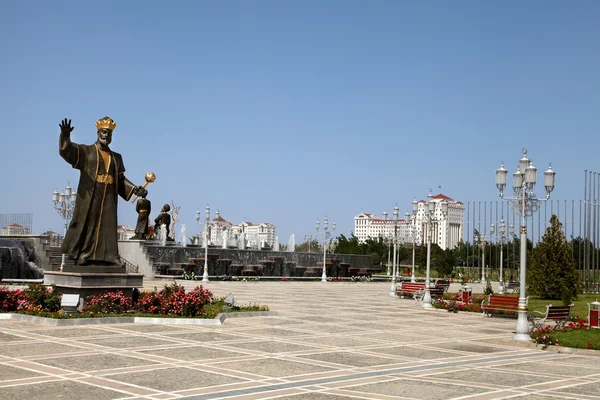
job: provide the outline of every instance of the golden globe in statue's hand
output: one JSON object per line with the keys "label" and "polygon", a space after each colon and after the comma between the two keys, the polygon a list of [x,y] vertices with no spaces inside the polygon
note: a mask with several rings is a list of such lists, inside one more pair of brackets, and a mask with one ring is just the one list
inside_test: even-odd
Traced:
{"label": "golden globe in statue's hand", "polygon": [[[142,188],[144,188],[150,183],[154,182],[156,178],[155,174],[153,172],[149,172],[147,173],[146,173],[144,178],[145,180],[144,185],[143,183]],[[134,199],[133,198],[132,203],[136,201],[138,197],[137,194]]]}

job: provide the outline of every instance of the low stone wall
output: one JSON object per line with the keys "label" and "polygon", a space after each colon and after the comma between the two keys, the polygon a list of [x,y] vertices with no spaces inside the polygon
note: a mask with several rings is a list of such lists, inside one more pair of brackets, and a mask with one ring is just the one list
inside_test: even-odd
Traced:
{"label": "low stone wall", "polygon": [[[287,277],[311,275],[320,276],[321,272],[316,269],[322,268],[323,258],[323,253],[308,253],[248,250],[213,248],[208,248],[209,275],[213,276],[226,275],[240,275],[242,270],[246,267],[262,265],[262,276],[278,276]],[[205,248],[198,246],[190,246],[184,247],[172,245],[162,246],[147,242],[144,246],[144,253],[152,258],[153,263],[167,264],[174,268],[180,265],[188,263],[190,259],[204,259]],[[327,262],[328,276],[337,276],[344,277],[357,275],[358,270],[377,270],[373,265],[373,260],[372,256],[341,254],[327,254]],[[142,271],[140,264],[140,273],[147,273]],[[134,260],[128,260],[135,264]],[[125,254],[121,255],[126,258]]]}

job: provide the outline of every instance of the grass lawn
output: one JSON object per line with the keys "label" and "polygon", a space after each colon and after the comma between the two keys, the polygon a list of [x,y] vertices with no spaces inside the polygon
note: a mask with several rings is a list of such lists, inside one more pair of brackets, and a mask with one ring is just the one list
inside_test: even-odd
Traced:
{"label": "grass lawn", "polygon": [[[577,299],[572,301],[574,305],[571,314],[574,318],[576,315],[579,319],[583,319],[587,321],[588,311],[588,303],[594,302],[598,298],[600,298],[597,294],[580,294]],[[536,311],[545,312],[546,308],[546,305],[552,304],[555,305],[563,305],[561,300],[546,300],[534,297],[530,297],[529,300],[528,307],[530,311]]]}
{"label": "grass lawn", "polygon": [[561,346],[568,347],[588,349],[600,350],[600,329],[591,329],[587,330],[581,330],[566,332],[555,332],[551,333],[551,336],[556,339]]}

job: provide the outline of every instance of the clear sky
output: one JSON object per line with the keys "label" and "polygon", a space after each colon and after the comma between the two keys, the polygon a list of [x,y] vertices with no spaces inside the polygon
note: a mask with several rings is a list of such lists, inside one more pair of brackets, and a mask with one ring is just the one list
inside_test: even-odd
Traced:
{"label": "clear sky", "polygon": [[[524,146],[542,175],[550,160],[557,174],[554,199],[582,199],[584,169],[600,170],[598,163],[600,116],[600,2],[594,1],[276,1],[129,1],[90,2],[72,1],[0,1],[0,106],[2,110],[0,213],[34,212],[34,231],[62,230],[62,222],[51,203],[52,191],[78,182],[78,173],[58,156],[58,122],[66,116],[74,121],[73,141],[90,144],[96,140],[94,121],[108,114],[118,123],[111,148],[123,155],[128,178],[140,185],[147,170],[156,173],[157,181],[148,187],[155,217],[163,204],[172,201],[181,206],[180,220],[187,225],[188,235],[199,230],[194,220],[194,211],[207,205],[235,224],[243,221],[275,223],[281,243],[315,230],[316,219],[337,220],[338,233],[351,234],[355,214],[390,212],[397,201],[402,215],[415,197],[425,199],[429,187],[463,202],[496,199],[495,170],[503,159],[512,174]],[[135,225],[134,204],[119,202],[119,224]]]}

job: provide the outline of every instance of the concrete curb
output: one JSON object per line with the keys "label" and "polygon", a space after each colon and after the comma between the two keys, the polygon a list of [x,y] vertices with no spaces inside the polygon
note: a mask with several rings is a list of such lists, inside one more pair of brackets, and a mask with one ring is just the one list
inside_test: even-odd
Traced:
{"label": "concrete curb", "polygon": [[258,311],[256,312],[220,313],[213,319],[203,318],[163,318],[141,317],[113,317],[91,318],[57,319],[20,314],[12,313],[0,313],[0,320],[12,320],[35,323],[46,326],[68,326],[91,325],[134,323],[159,324],[170,325],[204,325],[208,326],[221,325],[229,318],[264,317],[278,316],[278,313],[274,311]]}

